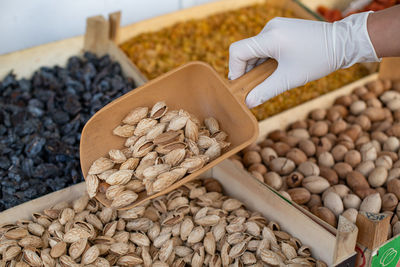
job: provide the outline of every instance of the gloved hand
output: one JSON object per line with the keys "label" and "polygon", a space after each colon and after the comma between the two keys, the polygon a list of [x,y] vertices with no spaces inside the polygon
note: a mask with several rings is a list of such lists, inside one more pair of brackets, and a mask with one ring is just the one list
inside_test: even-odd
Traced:
{"label": "gloved hand", "polygon": [[284,18],[276,18],[267,23],[263,30],[256,36],[233,43],[230,47],[229,70],[228,78],[234,80],[269,58],[275,58],[278,62],[278,67],[274,73],[250,92],[246,99],[246,104],[250,109],[285,91],[305,84],[310,81],[323,77],[336,70],[349,67],[357,62],[370,62],[379,61],[369,37],[367,29],[367,19],[370,12],[353,15],[335,23]]}

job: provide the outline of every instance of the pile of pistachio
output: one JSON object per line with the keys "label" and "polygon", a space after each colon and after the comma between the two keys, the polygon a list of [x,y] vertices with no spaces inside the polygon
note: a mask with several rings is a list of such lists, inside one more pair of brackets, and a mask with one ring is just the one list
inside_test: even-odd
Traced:
{"label": "pile of pistachio", "polygon": [[2,259],[2,265],[7,266],[97,266],[105,267],[116,266],[228,266],[326,266],[326,264],[312,257],[310,248],[286,232],[275,222],[269,221],[260,214],[246,209],[241,202],[223,194],[221,186],[216,180],[209,178],[188,183],[166,195],[150,200],[147,204],[123,211],[103,206],[96,200],[85,195],[70,203],[60,203],[40,213],[34,213],[31,220],[22,220],[0,226],[0,251]]}
{"label": "pile of pistachio", "polygon": [[150,109],[146,107],[139,107],[134,109],[122,120],[122,124],[113,129],[113,134],[126,139],[124,149],[114,149],[110,150],[107,157],[102,157],[93,162],[86,177],[87,190],[90,197],[94,197],[99,191],[105,194],[107,198],[112,202],[111,207],[122,208],[134,202],[138,197],[138,193],[145,190],[148,195],[152,195],[169,187],[184,176],[195,172],[218,157],[231,144],[226,141],[228,134],[221,130],[218,121],[212,117],[205,118],[203,125],[195,115],[183,110],[169,110],[165,102],[158,102]]}

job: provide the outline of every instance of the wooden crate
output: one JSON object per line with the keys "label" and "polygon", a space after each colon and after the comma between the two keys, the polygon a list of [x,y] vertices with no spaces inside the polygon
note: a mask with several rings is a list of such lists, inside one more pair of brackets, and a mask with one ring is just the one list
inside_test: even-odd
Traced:
{"label": "wooden crate", "polygon": [[110,55],[111,59],[119,63],[123,72],[127,77],[131,77],[135,82],[138,87],[146,81],[137,69],[132,63],[112,40],[114,33],[110,25],[114,25],[115,17],[120,15],[115,13],[110,15],[108,22],[101,16],[92,17],[87,19],[86,32],[85,36],[79,36],[26,49],[6,54],[0,55],[0,79],[3,79],[11,70],[16,74],[18,78],[29,78],[35,71],[44,66],[53,66],[57,65],[62,66],[66,65],[68,58],[82,55],[84,51],[89,51],[101,56],[105,54]]}
{"label": "wooden crate", "polygon": [[[344,251],[340,249],[347,246],[354,245],[357,232],[355,227],[349,229],[344,227],[345,230],[339,235],[342,238],[337,238],[317,223],[305,215],[266,187],[260,185],[258,181],[254,179],[246,177],[247,173],[243,170],[236,170],[232,162],[227,160],[200,176],[205,178],[212,177],[218,180],[222,185],[226,194],[241,201],[251,210],[260,212],[268,219],[278,222],[282,228],[290,234],[298,238],[306,245],[310,246],[313,256],[324,261],[330,266],[354,266],[355,255],[352,251],[346,250]],[[85,184],[81,183],[61,190],[20,205],[0,213],[0,224],[14,222],[20,219],[30,219],[31,214],[53,206],[60,202],[70,202],[83,194],[86,189]],[[344,222],[343,226],[348,225]]]}
{"label": "wooden crate", "polygon": [[[256,142],[264,140],[271,131],[279,129],[286,129],[288,125],[298,120],[306,118],[310,111],[318,108],[331,106],[337,97],[349,94],[357,87],[361,86],[371,81],[377,80],[378,78],[396,80],[400,80],[400,58],[385,58],[380,65],[380,72],[372,74],[348,85],[302,104],[265,120],[259,122],[259,136]],[[374,216],[370,214],[359,214],[357,220],[357,225],[359,230],[358,235],[357,249],[358,255],[358,266],[376,266],[371,264],[381,261],[383,253],[390,250],[399,250],[400,235],[394,237],[387,241],[387,230],[390,224],[389,220],[386,215]],[[337,230],[333,227],[299,205],[291,201],[287,200],[289,202],[331,233],[336,234]],[[397,259],[393,266],[395,266],[400,257],[400,251],[398,251],[395,257],[393,257],[393,262]],[[279,195],[279,193],[267,185],[259,182]],[[247,177],[252,177],[248,172]]]}
{"label": "wooden crate", "polygon": [[[193,19],[201,19],[215,14],[238,9],[257,4],[268,4],[272,6],[290,10],[299,18],[314,20],[317,18],[305,9],[295,1],[291,0],[220,0],[217,1],[181,10],[142,21],[119,28],[118,29],[118,24],[115,24],[116,28],[113,30],[116,34],[115,42],[119,45],[130,39],[143,33],[154,32],[173,25],[177,23]],[[149,80],[141,73],[142,77],[145,77],[146,81]]]}

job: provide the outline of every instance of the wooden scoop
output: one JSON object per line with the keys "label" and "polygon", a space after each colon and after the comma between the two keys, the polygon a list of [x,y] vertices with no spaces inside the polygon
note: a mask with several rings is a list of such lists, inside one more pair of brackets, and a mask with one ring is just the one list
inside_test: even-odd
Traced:
{"label": "wooden scoop", "polygon": [[[149,196],[145,192],[139,193],[138,199],[132,204],[122,209],[130,209],[148,200],[165,194],[177,188],[196,177],[225,159],[233,155],[255,141],[258,135],[258,124],[256,119],[245,104],[245,99],[248,93],[257,85],[270,76],[277,66],[277,61],[270,59],[234,81],[223,80],[218,73],[208,64],[200,62],[191,62],[173,70],[118,98],[101,109],[87,122],[82,131],[80,146],[80,156],[81,166],[85,179],[92,163],[100,157],[107,155],[110,149],[124,148],[125,139],[112,134],[113,129],[119,125],[123,119],[132,109],[142,106],[152,107],[157,101],[165,101],[170,110],[177,109],[183,109],[195,115],[202,121],[207,117],[211,116],[217,119],[221,127],[228,135],[228,141],[232,144],[221,156],[210,162],[201,169],[184,177],[165,190]],[[110,206],[111,202],[101,192],[95,196],[103,205]]]}

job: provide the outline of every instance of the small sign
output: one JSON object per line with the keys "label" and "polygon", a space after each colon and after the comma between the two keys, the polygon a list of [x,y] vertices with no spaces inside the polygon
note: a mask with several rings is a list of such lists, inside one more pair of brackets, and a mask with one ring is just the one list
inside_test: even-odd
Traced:
{"label": "small sign", "polygon": [[397,236],[397,237],[387,243],[383,245],[378,249],[376,251],[372,257],[371,266],[376,267],[400,267],[400,236]]}

